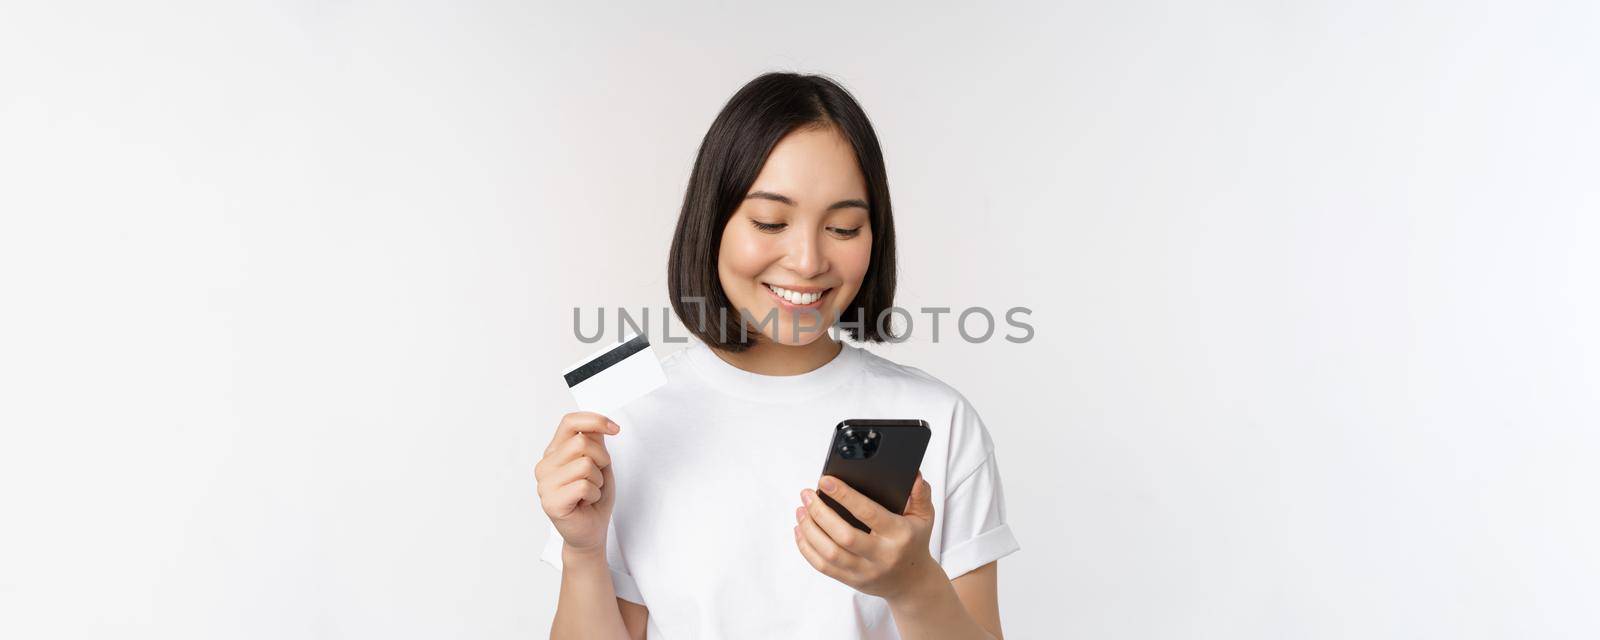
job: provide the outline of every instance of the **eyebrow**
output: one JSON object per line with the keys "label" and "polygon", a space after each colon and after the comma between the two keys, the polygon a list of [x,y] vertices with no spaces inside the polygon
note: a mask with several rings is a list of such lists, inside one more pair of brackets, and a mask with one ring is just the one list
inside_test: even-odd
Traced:
{"label": "eyebrow", "polygon": [[[794,200],[784,195],[765,191],[751,191],[745,199],[764,199],[779,202],[791,206],[796,204]],[[836,202],[828,207],[827,212],[845,208],[856,207],[870,211],[868,204],[860,199],[847,199]]]}

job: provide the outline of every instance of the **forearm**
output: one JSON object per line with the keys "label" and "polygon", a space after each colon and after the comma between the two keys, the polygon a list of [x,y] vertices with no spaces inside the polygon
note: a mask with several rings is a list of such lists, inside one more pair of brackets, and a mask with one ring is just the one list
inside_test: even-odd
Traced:
{"label": "forearm", "polygon": [[596,552],[582,552],[573,550],[563,545],[562,556],[561,590],[550,636],[554,640],[591,639],[619,640],[629,638],[617,601],[614,586],[603,550]]}
{"label": "forearm", "polygon": [[945,573],[937,564],[932,564],[926,574],[904,593],[888,599],[894,620],[901,637],[934,640],[996,640],[996,637],[983,628],[969,613]]}

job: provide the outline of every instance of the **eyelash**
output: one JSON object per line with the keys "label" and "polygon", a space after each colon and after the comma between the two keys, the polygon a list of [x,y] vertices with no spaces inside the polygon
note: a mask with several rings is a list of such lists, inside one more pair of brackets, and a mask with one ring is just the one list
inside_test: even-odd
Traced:
{"label": "eyelash", "polygon": [[[786,223],[764,223],[752,219],[752,223],[758,230],[771,233],[776,232],[786,227]],[[836,232],[839,236],[845,239],[855,238],[860,234],[861,227],[851,229],[829,228],[829,229]]]}

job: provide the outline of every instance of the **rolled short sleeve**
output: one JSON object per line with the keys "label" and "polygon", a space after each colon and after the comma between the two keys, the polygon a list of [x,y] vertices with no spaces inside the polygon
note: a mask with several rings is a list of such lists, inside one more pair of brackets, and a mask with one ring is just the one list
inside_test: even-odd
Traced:
{"label": "rolled short sleeve", "polygon": [[[615,542],[616,538],[614,526],[608,525],[609,529],[607,540],[607,562],[611,575],[615,592],[618,598],[642,605],[646,604],[634,580],[628,572]],[[561,553],[563,544],[561,536],[552,523],[548,530],[548,535],[540,559],[558,570],[562,569]]]}
{"label": "rolled short sleeve", "polygon": [[1002,483],[993,445],[985,426],[973,407],[963,398],[956,406],[952,420],[949,472],[950,486],[945,492],[943,523],[940,534],[941,551],[939,561],[948,576],[953,579],[1021,549],[1007,522]]}

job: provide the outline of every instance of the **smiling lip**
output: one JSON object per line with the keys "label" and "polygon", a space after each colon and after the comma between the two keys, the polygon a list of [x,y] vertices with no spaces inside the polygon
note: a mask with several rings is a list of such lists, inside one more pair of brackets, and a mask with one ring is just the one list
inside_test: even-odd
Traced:
{"label": "smiling lip", "polygon": [[829,290],[832,287],[810,286],[798,286],[780,285],[762,282],[766,286],[774,286],[792,291],[803,293],[815,293]]}
{"label": "smiling lip", "polygon": [[798,304],[785,299],[772,289],[772,285],[762,283],[769,296],[778,303],[781,308],[790,310],[807,309],[819,309],[823,301],[831,291],[832,287],[788,287],[778,286],[781,288],[800,293],[822,293],[815,300],[807,304]]}

